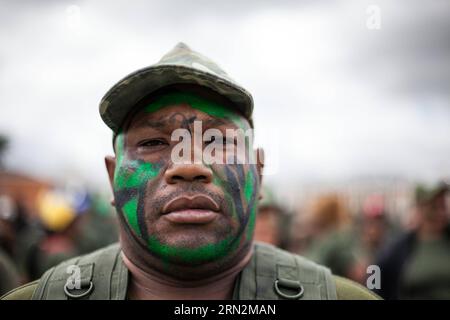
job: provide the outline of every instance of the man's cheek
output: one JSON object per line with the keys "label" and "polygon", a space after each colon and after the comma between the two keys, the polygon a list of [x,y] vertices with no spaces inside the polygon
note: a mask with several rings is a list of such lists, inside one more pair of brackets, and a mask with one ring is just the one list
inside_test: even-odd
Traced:
{"label": "man's cheek", "polygon": [[139,237],[146,239],[148,234],[146,222],[144,206],[145,202],[144,200],[147,187],[155,178],[160,173],[157,165],[151,163],[140,161],[129,161],[117,168],[114,181],[114,190],[116,206],[117,211],[126,221],[131,230]]}
{"label": "man's cheek", "polygon": [[251,164],[245,165],[219,165],[211,166],[214,172],[213,183],[222,189],[225,196],[225,201],[233,218],[241,224],[252,223],[254,219],[254,213],[257,200],[257,195],[259,188],[259,184],[258,177],[256,173],[256,166]]}

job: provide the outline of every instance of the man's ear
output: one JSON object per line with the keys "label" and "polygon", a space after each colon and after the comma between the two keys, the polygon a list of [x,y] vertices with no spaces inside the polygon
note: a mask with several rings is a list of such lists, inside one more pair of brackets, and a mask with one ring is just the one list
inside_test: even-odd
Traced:
{"label": "man's ear", "polygon": [[[259,177],[260,185],[262,185],[262,181],[264,165],[264,150],[261,148],[259,148],[255,150],[257,162],[256,164],[257,168],[258,175]],[[261,197],[261,195],[258,196]]]}
{"label": "man's ear", "polygon": [[[116,158],[112,156],[106,156],[105,159],[105,163],[112,191],[114,191],[114,187],[113,189],[114,183],[114,175],[116,164]],[[115,204],[114,197],[111,201],[111,205],[114,206],[115,206]]]}

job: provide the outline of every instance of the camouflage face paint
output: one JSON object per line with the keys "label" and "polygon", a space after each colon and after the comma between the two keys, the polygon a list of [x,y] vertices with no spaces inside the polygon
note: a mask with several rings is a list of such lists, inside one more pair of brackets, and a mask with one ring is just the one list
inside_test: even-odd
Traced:
{"label": "camouflage face paint", "polygon": [[116,167],[114,175],[114,189],[116,205],[117,210],[122,213],[130,227],[138,237],[144,237],[147,233],[145,225],[145,218],[141,209],[139,210],[143,205],[144,200],[142,191],[150,180],[154,179],[159,173],[160,165],[138,160],[130,159],[125,152],[125,144],[124,135],[121,131],[117,136],[116,141]]}
{"label": "camouflage face paint", "polygon": [[[230,230],[230,235],[224,239],[217,243],[213,243],[193,248],[189,248],[172,246],[161,243],[155,236],[150,236],[148,243],[150,249],[165,261],[173,261],[175,259],[184,263],[197,264],[205,262],[214,261],[224,257],[234,251],[244,242],[248,243],[252,241],[256,215],[256,201],[258,180],[255,174],[255,167],[251,168],[244,179],[244,165],[239,165],[234,168],[229,168],[225,165],[220,166],[224,168],[215,169],[214,183],[224,188],[226,201],[232,210],[232,218],[239,226],[237,231]],[[225,179],[221,178],[222,174],[226,175]],[[222,172],[218,171],[225,170]]]}
{"label": "camouflage face paint", "polygon": [[[164,185],[162,175],[171,159],[164,159],[159,163],[152,163],[137,159],[132,159],[126,152],[125,133],[118,133],[116,140],[116,154],[117,162],[114,177],[114,189],[116,206],[119,213],[126,222],[130,230],[138,240],[150,252],[168,263],[172,261],[180,261],[184,263],[197,264],[222,258],[228,255],[245,242],[248,243],[252,241],[255,220],[257,195],[259,188],[259,181],[256,166],[250,164],[218,165],[212,164],[208,166],[213,173],[213,184],[221,189],[224,195],[224,202],[229,211],[234,227],[230,225],[228,233],[222,240],[212,243],[195,247],[188,247],[169,245],[161,239],[161,235],[149,232],[146,224],[145,211],[145,197],[153,191],[152,183],[159,186]],[[212,117],[228,120],[239,128],[245,129],[249,127],[248,123],[235,113],[227,108],[187,93],[173,93],[161,97],[143,109],[147,113],[154,113],[170,105],[188,104],[192,108],[207,114]],[[252,146],[247,143],[247,147],[251,150]]]}
{"label": "camouflage face paint", "polygon": [[186,104],[197,110],[205,113],[213,117],[225,119],[231,121],[240,128],[246,127],[242,118],[237,113],[222,105],[208,100],[191,93],[185,92],[173,92],[159,97],[145,108],[144,110],[149,113],[157,111],[169,105],[175,105]]}

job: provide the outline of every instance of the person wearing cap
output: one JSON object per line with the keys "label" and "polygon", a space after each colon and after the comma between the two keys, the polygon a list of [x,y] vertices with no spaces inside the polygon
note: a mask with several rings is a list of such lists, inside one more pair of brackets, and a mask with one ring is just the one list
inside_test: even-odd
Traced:
{"label": "person wearing cap", "polygon": [[285,249],[289,241],[291,216],[283,207],[279,201],[276,198],[273,190],[266,185],[261,186],[261,196],[258,205],[258,210],[255,227],[254,236],[254,240],[271,244],[277,247]]}
{"label": "person wearing cap", "polygon": [[330,268],[333,273],[340,276],[351,278],[351,271],[355,262],[353,233],[351,227],[351,218],[349,210],[342,196],[336,193],[327,193],[319,196],[313,201],[311,206],[306,213],[305,225],[308,229],[305,233],[309,238],[309,242],[302,254],[317,263],[322,264]]}
{"label": "person wearing cap", "polygon": [[[270,245],[254,242],[253,237],[263,166],[262,151],[253,149],[252,141],[252,122],[253,100],[251,94],[232,79],[214,62],[180,43],[156,64],[128,75],[109,90],[100,102],[100,114],[105,123],[112,129],[115,157],[108,156],[105,160],[114,196],[113,204],[118,212],[120,239],[119,243],[80,257],[62,263],[49,270],[37,281],[26,285],[6,295],[4,299],[345,299],[373,299],[377,297],[363,287],[348,280],[333,276],[329,270],[300,256],[294,255]],[[242,137],[238,132],[251,134]]]}
{"label": "person wearing cap", "polygon": [[447,196],[449,195],[450,187],[448,183],[441,182],[434,186],[430,187],[422,185],[417,186],[415,192],[414,225],[411,231],[407,232],[381,252],[377,263],[381,271],[381,283],[386,285],[375,291],[386,299],[450,299],[450,222],[449,217],[450,213]]}
{"label": "person wearing cap", "polygon": [[384,197],[378,194],[372,194],[364,199],[360,214],[357,219],[353,229],[354,237],[353,249],[355,260],[348,277],[360,283],[366,283],[370,274],[367,273],[368,268],[375,263],[375,260],[380,251],[390,239],[391,235],[391,226],[388,219],[388,215],[386,211]]}

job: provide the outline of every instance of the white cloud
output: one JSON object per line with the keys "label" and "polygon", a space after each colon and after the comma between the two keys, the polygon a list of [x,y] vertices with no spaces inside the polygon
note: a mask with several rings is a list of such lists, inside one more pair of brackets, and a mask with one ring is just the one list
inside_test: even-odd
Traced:
{"label": "white cloud", "polygon": [[[2,18],[0,57],[0,128],[13,140],[7,161],[10,167],[46,177],[62,179],[67,175],[78,176],[92,184],[108,187],[102,157],[111,151],[111,134],[98,116],[98,102],[108,88],[128,73],[155,62],[180,40],[220,63],[231,75],[254,94],[256,127],[260,143],[268,148],[267,153],[278,153],[278,173],[267,178],[280,185],[287,179],[303,182],[307,179],[345,179],[364,174],[398,175],[416,179],[430,179],[450,175],[450,109],[447,91],[450,77],[447,61],[450,49],[438,41],[430,41],[425,34],[419,39],[414,36],[427,20],[439,26],[449,20],[448,5],[441,1],[432,9],[423,10],[421,2],[408,2],[408,8],[421,19],[412,19],[405,2],[375,1],[382,8],[383,22],[381,31],[368,31],[365,27],[367,1],[343,1],[336,4],[287,2],[277,6],[270,2],[221,4],[215,9],[207,1],[192,6],[182,2],[136,2],[133,6],[121,1],[76,2],[81,14],[77,24],[68,24],[67,7],[74,4],[57,1],[43,5],[7,3]],[[288,137],[271,146],[266,137],[272,131],[282,137],[289,133]],[[428,21],[428,33],[449,33],[441,28],[436,31]]]}

